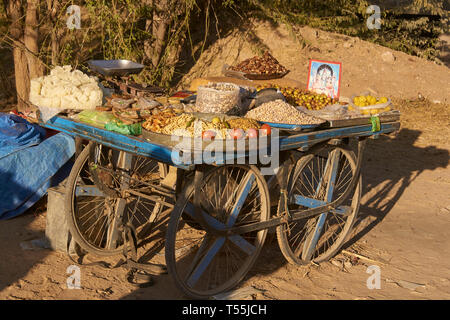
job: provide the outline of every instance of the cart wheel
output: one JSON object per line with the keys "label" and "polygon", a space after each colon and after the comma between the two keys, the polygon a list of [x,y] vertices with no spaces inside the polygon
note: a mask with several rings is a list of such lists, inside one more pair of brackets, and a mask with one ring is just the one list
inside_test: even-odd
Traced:
{"label": "cart wheel", "polygon": [[[349,196],[340,207],[311,218],[306,218],[284,224],[277,227],[277,236],[280,248],[286,259],[291,263],[301,265],[307,264],[313,261],[317,263],[325,261],[332,257],[342,246],[351,230],[359,210],[361,194],[361,176],[353,193]],[[323,154],[308,155],[300,159],[294,167],[288,181],[288,203],[287,210],[292,212],[319,206],[334,201],[345,192],[356,171],[356,160],[353,152],[338,147],[328,150]],[[286,213],[280,212],[282,198],[281,196],[277,214],[281,215]]]}
{"label": "cart wheel", "polygon": [[[164,168],[156,161],[140,156],[135,156],[90,142],[84,149],[77,158],[67,181],[65,198],[67,223],[72,236],[77,243],[85,250],[90,253],[101,256],[111,256],[122,252],[123,242],[119,227],[123,223],[129,222],[135,227],[139,240],[144,239],[151,225],[163,208],[162,204],[128,193],[121,195],[121,188],[139,192],[149,194],[148,184],[159,184],[160,176],[164,174]],[[132,179],[125,179],[119,175],[125,170]],[[127,163],[126,168],[120,167],[120,163]],[[99,155],[96,159],[91,158],[93,154]],[[164,200],[164,196],[158,195],[158,199]]]}
{"label": "cart wheel", "polygon": [[263,245],[267,233],[267,229],[239,235],[227,236],[221,236],[213,231],[234,226],[239,226],[254,222],[268,220],[270,212],[270,202],[267,184],[256,167],[241,165],[227,165],[219,167],[215,167],[206,172],[198,188],[200,195],[199,201],[204,220],[211,229],[207,232],[201,227],[201,223],[195,219],[194,198],[194,183],[187,185],[183,193],[177,202],[171,215],[168,228],[166,244],[166,261],[169,271],[173,277],[177,286],[186,294],[193,298],[202,299],[230,289],[235,286],[243,279],[254,263]]}

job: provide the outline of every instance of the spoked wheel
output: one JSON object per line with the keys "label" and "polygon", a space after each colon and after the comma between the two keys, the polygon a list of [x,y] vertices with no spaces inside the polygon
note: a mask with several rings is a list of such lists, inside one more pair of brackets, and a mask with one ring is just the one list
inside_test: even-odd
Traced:
{"label": "spoked wheel", "polygon": [[166,261],[169,271],[174,279],[176,284],[184,293],[193,298],[202,299],[230,289],[235,286],[242,280],[254,263],[265,241],[267,230],[261,230],[233,236],[223,236],[213,231],[227,228],[241,226],[254,222],[263,221],[269,219],[270,207],[269,194],[266,182],[256,167],[241,165],[227,165],[219,167],[215,167],[206,172],[197,189],[201,192],[198,201],[203,219],[208,227],[208,231],[201,227],[202,223],[195,218],[194,197],[194,183],[187,185],[182,196],[178,200],[172,212],[168,228],[166,244]]}
{"label": "spoked wheel", "polygon": [[[293,264],[303,265],[313,261],[317,263],[325,261],[335,255],[345,241],[355,221],[359,209],[361,194],[361,177],[359,177],[355,190],[338,208],[311,218],[300,219],[277,227],[277,236],[280,248],[286,259]],[[321,206],[338,199],[348,188],[352,179],[356,173],[356,162],[354,152],[336,147],[322,153],[308,155],[300,159],[294,167],[288,182],[288,209],[290,213]],[[279,206],[280,212],[281,202]]]}
{"label": "spoked wheel", "polygon": [[[123,240],[119,229],[119,225],[130,223],[136,231],[139,240],[143,239],[151,224],[163,209],[161,203],[139,195],[152,195],[151,185],[158,185],[162,176],[165,172],[165,167],[157,162],[147,158],[133,155],[96,144],[91,142],[85,147],[76,160],[68,179],[66,186],[66,214],[69,230],[75,241],[85,250],[90,253],[101,256],[111,256],[121,252],[123,245]],[[154,195],[154,199],[164,200],[164,196]]]}

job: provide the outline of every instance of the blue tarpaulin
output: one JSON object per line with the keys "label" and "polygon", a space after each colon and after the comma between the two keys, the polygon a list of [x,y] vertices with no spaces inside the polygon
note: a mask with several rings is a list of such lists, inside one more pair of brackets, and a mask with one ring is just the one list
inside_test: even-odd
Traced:
{"label": "blue tarpaulin", "polygon": [[75,152],[75,143],[73,138],[65,134],[60,133],[44,140],[45,130],[39,126],[31,124],[22,118],[9,114],[0,114],[0,219],[8,219],[23,213],[42,197],[46,193],[48,188],[57,184],[67,176],[70,171],[71,164],[70,160]]}
{"label": "blue tarpaulin", "polygon": [[21,150],[30,146],[39,144],[45,136],[45,129],[30,123],[26,120],[16,115],[0,113],[0,159],[10,154]]}

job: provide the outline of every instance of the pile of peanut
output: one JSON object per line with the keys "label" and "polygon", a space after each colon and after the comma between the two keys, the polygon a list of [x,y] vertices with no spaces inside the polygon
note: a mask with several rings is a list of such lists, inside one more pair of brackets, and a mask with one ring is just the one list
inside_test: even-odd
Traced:
{"label": "pile of peanut", "polygon": [[265,122],[278,123],[295,124],[302,125],[315,124],[319,124],[325,122],[323,119],[316,118],[298,110],[293,106],[287,103],[280,99],[280,100],[271,101],[263,104],[256,108],[251,110],[247,113],[245,117],[254,119],[260,121]]}

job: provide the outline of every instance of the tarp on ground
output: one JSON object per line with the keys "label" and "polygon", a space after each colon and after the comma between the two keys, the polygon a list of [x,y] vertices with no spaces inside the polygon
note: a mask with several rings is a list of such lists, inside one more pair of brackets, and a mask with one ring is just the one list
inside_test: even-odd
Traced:
{"label": "tarp on ground", "polygon": [[0,116],[0,220],[12,218],[23,213],[46,194],[48,188],[57,184],[67,176],[71,165],[70,160],[75,152],[75,143],[73,138],[61,132],[43,141],[45,130],[38,126],[34,125],[19,117],[10,114]]}
{"label": "tarp on ground", "polygon": [[21,150],[30,146],[39,144],[44,138],[46,133],[45,129],[36,125],[30,123],[26,120],[18,116],[11,114],[0,113],[0,159],[10,154]]}

